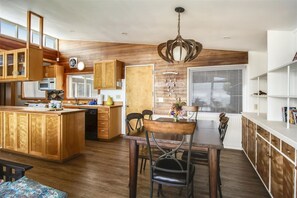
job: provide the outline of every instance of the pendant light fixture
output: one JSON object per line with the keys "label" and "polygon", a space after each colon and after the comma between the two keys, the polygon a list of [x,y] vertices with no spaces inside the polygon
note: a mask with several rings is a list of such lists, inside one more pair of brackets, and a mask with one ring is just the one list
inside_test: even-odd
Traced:
{"label": "pendant light fixture", "polygon": [[196,58],[201,51],[202,49],[202,44],[192,39],[183,39],[180,34],[180,13],[184,13],[185,9],[181,7],[176,7],[175,10],[178,14],[178,33],[177,37],[173,40],[169,40],[166,42],[162,43],[158,45],[158,53],[161,58],[167,62],[171,63],[176,62],[187,62],[191,61]]}

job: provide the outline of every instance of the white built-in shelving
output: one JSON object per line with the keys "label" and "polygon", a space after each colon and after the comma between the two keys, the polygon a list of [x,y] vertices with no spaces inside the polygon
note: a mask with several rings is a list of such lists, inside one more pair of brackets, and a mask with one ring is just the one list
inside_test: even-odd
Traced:
{"label": "white built-in shelving", "polygon": [[258,95],[260,91],[267,93],[267,73],[262,73],[262,74],[255,76],[250,79],[253,83],[256,83],[256,86],[254,86],[255,88],[251,94],[252,97],[257,99],[255,103],[257,107],[257,115],[264,112],[266,113],[267,99],[267,95]]}
{"label": "white built-in shelving", "polygon": [[[269,106],[267,118],[269,120],[275,121],[282,120],[282,113],[281,111],[282,107],[296,107],[297,105],[297,91],[296,87],[297,83],[297,61],[292,61],[292,62],[276,67],[268,71],[268,99],[272,105]],[[290,128],[289,119],[290,115],[289,108],[287,108],[287,125],[286,123],[287,128]]]}

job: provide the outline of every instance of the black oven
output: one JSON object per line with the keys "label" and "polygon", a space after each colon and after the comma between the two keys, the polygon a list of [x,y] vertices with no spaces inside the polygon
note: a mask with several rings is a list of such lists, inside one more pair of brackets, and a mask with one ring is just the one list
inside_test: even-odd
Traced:
{"label": "black oven", "polygon": [[85,139],[92,140],[98,140],[97,133],[98,128],[97,125],[98,121],[97,116],[98,114],[97,109],[86,109],[85,118]]}

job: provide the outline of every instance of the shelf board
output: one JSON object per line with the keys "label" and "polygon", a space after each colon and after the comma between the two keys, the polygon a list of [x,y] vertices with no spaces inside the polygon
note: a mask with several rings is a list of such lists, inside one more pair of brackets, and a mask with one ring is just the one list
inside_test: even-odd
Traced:
{"label": "shelf board", "polygon": [[289,95],[291,96],[283,95],[268,95],[268,97],[279,98],[284,98],[284,99],[288,98],[297,99],[297,95]]}
{"label": "shelf board", "polygon": [[263,74],[258,75],[254,77],[250,78],[250,80],[257,80],[258,77],[262,78],[263,77],[267,77],[267,73],[263,73]]}
{"label": "shelf board", "polygon": [[267,95],[257,95],[251,94],[252,97],[261,98],[267,98]]}
{"label": "shelf board", "polygon": [[297,60],[293,61],[289,63],[284,64],[275,68],[271,70],[268,71],[271,72],[279,70],[284,68],[288,66],[297,66]]}

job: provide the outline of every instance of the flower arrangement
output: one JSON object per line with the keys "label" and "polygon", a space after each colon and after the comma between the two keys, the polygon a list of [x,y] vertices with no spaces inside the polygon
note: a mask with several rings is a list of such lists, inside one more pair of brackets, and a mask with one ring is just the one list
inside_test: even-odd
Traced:
{"label": "flower arrangement", "polygon": [[179,116],[183,116],[185,112],[182,110],[182,106],[185,106],[186,104],[185,102],[181,102],[180,98],[176,101],[178,102],[173,103],[171,108],[169,114],[173,116],[175,122],[176,121],[177,121],[179,117]]}

